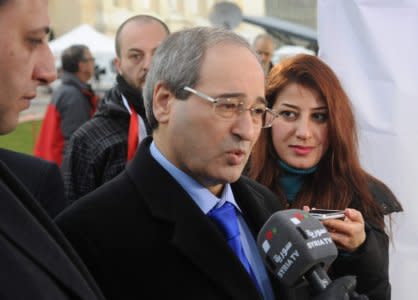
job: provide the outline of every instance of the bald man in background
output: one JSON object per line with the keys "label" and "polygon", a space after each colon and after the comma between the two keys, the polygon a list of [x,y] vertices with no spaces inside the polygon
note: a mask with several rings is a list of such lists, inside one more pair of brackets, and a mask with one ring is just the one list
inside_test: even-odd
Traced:
{"label": "bald man in background", "polygon": [[66,198],[71,202],[94,190],[117,175],[124,170],[127,162],[131,160],[136,151],[138,143],[148,135],[149,130],[145,113],[142,95],[142,90],[154,53],[160,44],[169,34],[169,30],[166,24],[153,16],[145,15],[136,15],[123,22],[118,28],[115,39],[115,48],[117,56],[115,64],[118,73],[116,85],[106,93],[95,116],[74,133],[65,152],[62,168]]}
{"label": "bald man in background", "polygon": [[253,43],[253,47],[257,54],[259,55],[264,71],[264,72],[267,76],[273,66],[273,64],[271,61],[275,45],[273,38],[269,35],[264,33],[256,36]]}

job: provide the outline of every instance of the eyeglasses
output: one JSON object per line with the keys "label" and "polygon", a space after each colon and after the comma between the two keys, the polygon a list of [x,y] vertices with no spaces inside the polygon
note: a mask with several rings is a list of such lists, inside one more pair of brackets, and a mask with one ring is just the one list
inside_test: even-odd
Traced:
{"label": "eyeglasses", "polygon": [[229,97],[221,97],[213,98],[205,94],[187,86],[183,88],[183,89],[196,95],[203,99],[208,101],[212,103],[214,112],[218,115],[226,119],[230,119],[247,110],[249,111],[253,119],[254,123],[259,124],[262,128],[266,128],[271,127],[274,120],[278,115],[276,112],[266,107],[266,103],[259,103],[255,104],[251,107],[247,108],[244,107],[244,101],[242,101],[242,97],[235,96]]}

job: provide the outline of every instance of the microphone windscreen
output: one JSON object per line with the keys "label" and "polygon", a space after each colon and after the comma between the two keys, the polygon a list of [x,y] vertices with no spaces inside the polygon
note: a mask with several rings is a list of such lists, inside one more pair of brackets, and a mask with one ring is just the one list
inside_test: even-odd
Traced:
{"label": "microphone windscreen", "polygon": [[282,283],[287,286],[292,286],[302,280],[307,272],[315,267],[319,267],[327,269],[337,256],[338,251],[327,230],[318,220],[310,216],[308,212],[296,209],[277,211],[267,221],[263,226],[258,235],[257,242],[261,254],[267,267],[278,279]]}

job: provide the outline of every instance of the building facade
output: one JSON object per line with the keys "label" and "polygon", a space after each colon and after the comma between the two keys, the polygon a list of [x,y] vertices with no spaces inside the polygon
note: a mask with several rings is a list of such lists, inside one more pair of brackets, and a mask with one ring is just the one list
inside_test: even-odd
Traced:
{"label": "building facade", "polygon": [[[157,17],[166,22],[172,32],[186,27],[210,25],[208,18],[214,4],[222,1],[220,0],[75,0],[71,1],[53,0],[49,0],[49,6],[52,26],[55,36],[59,36],[69,31],[80,24],[88,24],[93,26],[97,30],[110,36],[114,36],[118,26],[129,17],[138,14],[149,14]],[[230,1],[235,3],[240,7],[244,14],[248,14],[260,16],[265,15],[265,3],[262,1],[240,0]],[[242,23],[234,30],[250,40],[258,33],[263,31],[260,27]]]}
{"label": "building facade", "polygon": [[266,16],[276,17],[287,21],[306,26],[315,30],[317,29],[317,0],[265,0]]}

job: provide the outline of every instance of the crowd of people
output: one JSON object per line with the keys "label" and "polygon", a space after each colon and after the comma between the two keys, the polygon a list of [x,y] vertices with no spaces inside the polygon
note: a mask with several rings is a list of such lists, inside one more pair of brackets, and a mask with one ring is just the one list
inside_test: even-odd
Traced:
{"label": "crowd of people", "polygon": [[[296,55],[273,66],[270,61],[274,42],[268,35],[259,35],[251,46],[243,37],[227,30],[208,27],[195,27],[171,33],[164,22],[149,15],[138,15],[128,19],[120,25],[115,38],[117,82],[99,102],[87,82],[94,73],[94,59],[88,48],[82,45],[73,45],[62,54],[62,85],[54,92],[36,147],[36,155],[46,160],[0,148],[0,299],[7,299],[252,299],[391,299],[391,289],[388,271],[389,231],[383,217],[402,210],[401,204],[386,185],[363,169],[358,158],[356,125],[350,101],[332,69],[314,55]],[[16,128],[19,113],[29,107],[38,86],[52,83],[57,75],[48,43],[49,21],[47,0],[0,0],[0,91],[0,135],[8,134]],[[280,210],[296,208],[308,211],[315,208],[344,210],[344,218],[322,221],[338,250],[338,256],[327,271],[333,282],[318,294],[303,277],[295,286],[282,285],[266,267],[257,245],[257,234],[271,215]]]}

